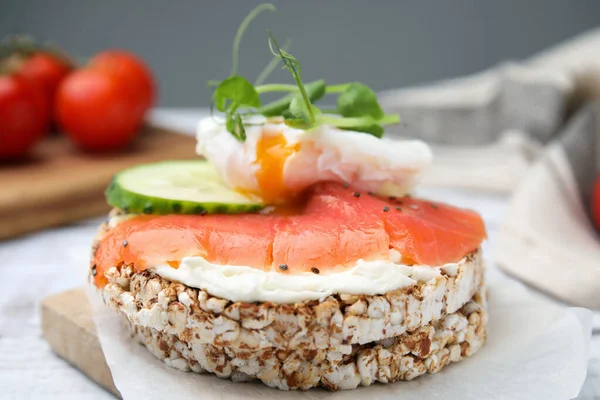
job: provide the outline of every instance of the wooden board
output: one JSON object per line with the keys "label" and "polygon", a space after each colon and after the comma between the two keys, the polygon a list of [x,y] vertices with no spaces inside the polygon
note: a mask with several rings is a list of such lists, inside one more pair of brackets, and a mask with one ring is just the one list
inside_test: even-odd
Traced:
{"label": "wooden board", "polygon": [[113,382],[111,374],[103,354],[92,317],[92,312],[87,297],[81,288],[49,296],[40,302],[41,312],[41,323],[43,335],[50,345],[54,352],[87,375],[92,380],[119,397],[121,397]]}
{"label": "wooden board", "polygon": [[140,163],[171,159],[189,159],[195,157],[195,139],[191,137],[155,128],[147,127],[131,149],[120,153],[102,154],[89,154],[78,151],[65,137],[59,136],[48,139],[41,143],[38,150],[30,160],[21,164],[0,165],[0,240],[41,229],[73,222],[83,219],[105,214],[109,208],[104,199],[104,192],[114,174],[124,168]]}

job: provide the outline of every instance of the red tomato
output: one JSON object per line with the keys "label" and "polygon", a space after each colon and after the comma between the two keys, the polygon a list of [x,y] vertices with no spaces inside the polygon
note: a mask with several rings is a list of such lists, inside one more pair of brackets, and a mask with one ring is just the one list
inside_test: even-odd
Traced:
{"label": "red tomato", "polygon": [[110,50],[99,53],[90,60],[89,66],[112,73],[119,77],[123,82],[127,84],[127,88],[131,93],[139,96],[142,112],[145,113],[154,103],[156,95],[156,90],[155,83],[150,70],[142,60],[133,54],[122,50]]}
{"label": "red tomato", "polygon": [[596,180],[593,191],[592,196],[592,202],[591,206],[592,214],[596,227],[600,230],[600,174]]}
{"label": "red tomato", "polygon": [[87,68],[76,71],[69,75],[58,88],[55,105],[55,113],[59,126],[63,128],[71,139],[82,148],[89,151],[108,151],[123,148],[135,138],[143,121],[143,115],[139,113],[140,103],[139,97],[130,92],[119,77],[99,69]]}
{"label": "red tomato", "polygon": [[49,53],[39,52],[24,60],[18,71],[19,74],[43,86],[50,100],[53,101],[56,90],[61,81],[71,71],[71,66],[65,61],[56,56]]}
{"label": "red tomato", "polygon": [[42,138],[49,129],[51,113],[49,103],[43,89],[22,77],[14,75],[0,75],[0,160],[11,160],[20,158],[27,153],[32,146]]}

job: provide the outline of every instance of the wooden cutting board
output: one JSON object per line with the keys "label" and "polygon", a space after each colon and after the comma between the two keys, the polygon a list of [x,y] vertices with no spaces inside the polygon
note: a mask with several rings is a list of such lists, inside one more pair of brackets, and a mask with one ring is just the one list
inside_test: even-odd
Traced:
{"label": "wooden cutting board", "polygon": [[192,137],[148,126],[131,148],[126,151],[102,155],[79,152],[64,136],[51,137],[42,142],[30,161],[19,164],[0,165],[0,240],[45,228],[69,223],[91,217],[103,215],[110,209],[104,198],[104,191],[115,173],[125,168],[139,163],[173,159],[189,159],[195,157],[195,141]]}
{"label": "wooden cutting board", "polygon": [[120,394],[114,384],[110,370],[107,364],[98,339],[90,305],[83,289],[76,289],[57,294],[44,298],[40,304],[42,333],[55,353],[83,372],[91,379],[120,398]]}

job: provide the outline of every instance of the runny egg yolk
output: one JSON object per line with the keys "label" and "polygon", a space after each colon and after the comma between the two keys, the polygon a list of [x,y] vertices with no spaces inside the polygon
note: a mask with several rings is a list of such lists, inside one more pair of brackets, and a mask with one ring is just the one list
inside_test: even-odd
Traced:
{"label": "runny egg yolk", "polygon": [[288,145],[286,138],[281,132],[264,132],[258,141],[256,147],[256,159],[255,164],[259,167],[255,174],[260,192],[260,197],[268,203],[275,204],[287,199],[293,195],[284,185],[284,168],[286,160],[292,155],[300,149],[300,143]]}

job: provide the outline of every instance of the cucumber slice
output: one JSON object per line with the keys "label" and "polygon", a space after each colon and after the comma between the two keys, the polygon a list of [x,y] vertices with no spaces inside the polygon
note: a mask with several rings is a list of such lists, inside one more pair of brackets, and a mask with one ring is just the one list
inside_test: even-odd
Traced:
{"label": "cucumber slice", "polygon": [[106,192],[106,197],[109,204],[130,213],[157,214],[201,214],[214,213],[231,214],[258,211],[266,205],[259,199],[239,193],[229,188],[222,182],[213,166],[204,160],[195,160],[191,161],[168,161],[151,164],[140,165],[124,170],[116,175]]}

